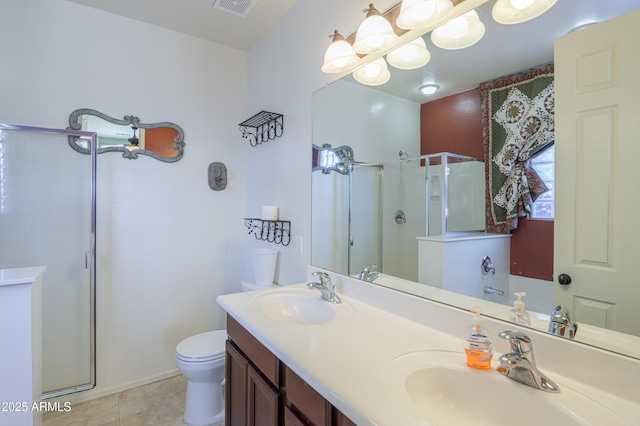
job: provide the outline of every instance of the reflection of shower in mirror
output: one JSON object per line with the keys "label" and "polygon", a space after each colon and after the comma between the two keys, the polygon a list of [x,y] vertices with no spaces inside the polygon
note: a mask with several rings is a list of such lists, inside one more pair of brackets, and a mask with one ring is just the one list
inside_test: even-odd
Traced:
{"label": "reflection of shower in mirror", "polygon": [[409,160],[413,158],[414,158],[414,156],[408,153],[403,151],[399,151],[399,159],[402,160]]}

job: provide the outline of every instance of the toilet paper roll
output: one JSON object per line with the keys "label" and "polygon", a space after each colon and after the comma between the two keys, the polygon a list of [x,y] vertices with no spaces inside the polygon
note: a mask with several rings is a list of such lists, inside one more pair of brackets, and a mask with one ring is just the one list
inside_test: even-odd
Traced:
{"label": "toilet paper roll", "polygon": [[272,221],[278,220],[279,216],[279,207],[277,206],[262,206],[262,210],[261,217],[262,220],[274,220]]}

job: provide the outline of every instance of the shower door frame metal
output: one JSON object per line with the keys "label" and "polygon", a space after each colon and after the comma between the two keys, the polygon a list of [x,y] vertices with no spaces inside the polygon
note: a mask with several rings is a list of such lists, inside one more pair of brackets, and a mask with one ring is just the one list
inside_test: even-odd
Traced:
{"label": "shower door frame metal", "polygon": [[74,136],[88,138],[90,139],[91,172],[91,219],[90,242],[90,251],[87,255],[86,262],[86,268],[90,269],[90,343],[90,382],[48,392],[42,395],[42,400],[68,394],[87,390],[95,388],[96,382],[96,323],[95,319],[96,303],[96,177],[97,155],[97,133],[93,132],[27,126],[7,124],[0,123],[0,131],[5,130],[28,132],[34,133],[57,134],[63,136]]}
{"label": "shower door frame metal", "polygon": [[347,276],[359,273],[361,268],[367,265],[361,265],[356,271],[352,272],[352,250],[354,242],[354,237],[352,227],[353,203],[353,174],[356,168],[377,168],[379,175],[377,186],[377,197],[378,201],[377,206],[378,223],[377,248],[377,256],[376,267],[379,272],[383,269],[382,248],[382,228],[381,224],[383,203],[382,184],[382,174],[384,170],[384,165],[380,163],[371,163],[355,161],[349,158],[348,163],[348,191],[347,234],[348,238],[347,245]]}

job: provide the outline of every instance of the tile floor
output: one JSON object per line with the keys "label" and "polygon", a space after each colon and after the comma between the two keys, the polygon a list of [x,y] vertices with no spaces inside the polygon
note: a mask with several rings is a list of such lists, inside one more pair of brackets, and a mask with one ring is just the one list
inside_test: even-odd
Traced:
{"label": "tile floor", "polygon": [[43,426],[176,426],[187,424],[182,419],[184,407],[186,388],[186,380],[182,374],[174,377],[93,400],[73,405],[69,412],[54,412],[44,413],[42,419]]}

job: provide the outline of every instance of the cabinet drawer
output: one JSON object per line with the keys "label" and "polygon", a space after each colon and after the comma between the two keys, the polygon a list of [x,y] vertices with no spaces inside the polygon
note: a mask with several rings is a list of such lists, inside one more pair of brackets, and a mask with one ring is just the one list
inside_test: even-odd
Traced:
{"label": "cabinet drawer", "polygon": [[276,388],[280,388],[279,371],[279,360],[263,345],[241,325],[229,315],[227,315],[227,332],[228,336],[247,357]]}
{"label": "cabinet drawer", "polygon": [[285,366],[285,384],[287,405],[293,407],[292,410],[301,414],[315,426],[323,426],[329,424],[328,420],[330,419],[331,411],[331,406],[322,396],[291,370]]}

